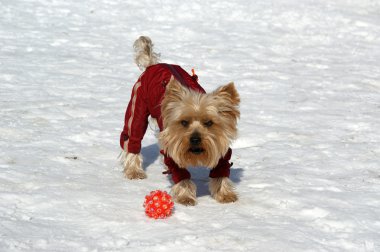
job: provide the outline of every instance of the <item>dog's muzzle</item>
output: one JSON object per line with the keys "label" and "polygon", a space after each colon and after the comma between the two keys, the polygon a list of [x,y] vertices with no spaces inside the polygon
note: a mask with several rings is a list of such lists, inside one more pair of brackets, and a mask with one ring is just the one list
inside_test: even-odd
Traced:
{"label": "dog's muzzle", "polygon": [[201,137],[199,133],[196,132],[192,134],[190,138],[190,144],[191,146],[189,150],[192,153],[198,155],[205,151],[204,150],[204,149],[200,147],[201,141],[202,141]]}

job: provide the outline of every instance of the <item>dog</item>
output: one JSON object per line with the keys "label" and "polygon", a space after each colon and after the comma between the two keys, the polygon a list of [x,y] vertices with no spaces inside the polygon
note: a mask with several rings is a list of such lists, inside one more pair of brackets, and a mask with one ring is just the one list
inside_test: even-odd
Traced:
{"label": "dog", "polygon": [[142,167],[141,142],[148,126],[148,117],[156,118],[160,131],[158,138],[159,143],[166,167],[166,174],[171,174],[174,184],[171,190],[174,201],[184,205],[193,205],[197,204],[196,195],[196,186],[191,180],[191,175],[187,168],[197,166],[202,166],[210,169],[210,175],[209,189],[212,197],[221,203],[228,203],[237,201],[238,197],[233,184],[229,178],[231,165],[230,161],[232,151],[229,144],[237,137],[237,123],[240,116],[239,106],[240,102],[239,95],[233,83],[222,86],[207,94],[197,81],[198,77],[194,74],[190,75],[178,65],[159,63],[159,54],[153,51],[153,43],[149,37],[142,36],[134,42],[135,62],[143,72],[134,85],[131,96],[125,115],[124,126],[120,136],[120,145],[123,150],[122,155],[122,161],[125,176],[129,179],[145,179],[147,176]]}

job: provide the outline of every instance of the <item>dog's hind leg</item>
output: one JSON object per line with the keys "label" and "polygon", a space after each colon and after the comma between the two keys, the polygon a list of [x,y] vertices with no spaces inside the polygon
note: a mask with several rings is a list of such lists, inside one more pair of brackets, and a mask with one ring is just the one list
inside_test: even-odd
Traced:
{"label": "dog's hind leg", "polygon": [[122,157],[121,161],[123,165],[124,169],[124,175],[129,179],[145,179],[147,176],[142,167],[143,161],[142,156],[143,155],[139,154],[128,153],[124,151]]}

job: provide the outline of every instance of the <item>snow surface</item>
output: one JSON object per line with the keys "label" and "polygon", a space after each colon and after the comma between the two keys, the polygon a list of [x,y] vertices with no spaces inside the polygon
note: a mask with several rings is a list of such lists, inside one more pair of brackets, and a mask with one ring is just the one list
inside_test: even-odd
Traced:
{"label": "snow surface", "polygon": [[[0,251],[305,251],[380,251],[380,2],[373,0],[254,0],[139,1],[121,0],[0,0]],[[240,195],[240,202],[224,205],[216,203],[210,196],[207,187],[207,169],[192,169],[194,180],[198,187],[199,204],[194,207],[185,207],[177,204],[174,215],[168,219],[155,221],[145,217],[142,206],[145,195],[154,189],[170,190],[170,181],[164,175],[153,130],[148,129],[143,150],[148,179],[143,181],[126,181],[117,160],[120,149],[118,139],[131,89],[140,72],[132,60],[132,43],[140,35],[150,35],[164,61],[179,64],[188,70],[195,67],[201,82],[208,91],[234,80],[241,95],[240,137],[234,145],[232,178]]]}

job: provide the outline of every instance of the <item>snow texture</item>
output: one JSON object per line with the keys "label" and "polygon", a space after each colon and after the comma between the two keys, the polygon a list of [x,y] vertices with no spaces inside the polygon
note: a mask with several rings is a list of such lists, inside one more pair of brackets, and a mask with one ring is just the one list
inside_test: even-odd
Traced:
{"label": "snow texture", "polygon": [[[268,0],[131,1],[127,0],[0,0],[0,251],[287,251],[380,251],[380,3],[376,0]],[[155,221],[144,216],[143,197],[154,189],[170,190],[171,182],[164,174],[153,129],[148,129],[142,152],[148,179],[143,181],[129,181],[124,178],[117,157],[120,151],[118,140],[132,87],[141,72],[133,62],[133,41],[140,35],[150,35],[165,62],[180,64],[188,71],[194,66],[204,88],[208,91],[234,80],[242,98],[239,140],[234,143],[232,179],[236,185],[241,200],[233,204],[218,204],[209,196],[207,170],[200,168],[191,171],[198,188],[198,206],[187,207],[176,204],[174,215],[168,219]]]}

